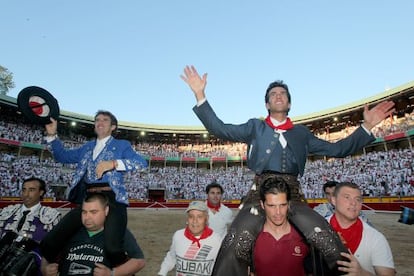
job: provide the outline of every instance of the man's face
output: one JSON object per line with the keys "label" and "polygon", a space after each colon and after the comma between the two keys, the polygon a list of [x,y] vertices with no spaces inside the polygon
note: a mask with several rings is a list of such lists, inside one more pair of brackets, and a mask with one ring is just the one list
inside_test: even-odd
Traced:
{"label": "man's face", "polygon": [[195,236],[197,236],[201,235],[207,225],[208,221],[208,213],[204,211],[194,210],[190,210],[187,214],[187,224],[191,233]]}
{"label": "man's face", "polygon": [[210,188],[209,193],[208,191],[207,197],[208,201],[213,205],[216,206],[220,205],[221,200],[222,196],[222,194],[220,188],[216,187],[212,187],[214,188]]}
{"label": "man's face", "polygon": [[98,138],[101,139],[110,136],[112,132],[115,128],[115,125],[111,125],[111,118],[108,116],[101,114],[99,114],[95,119],[95,134],[96,132]]}
{"label": "man's face", "polygon": [[336,196],[331,198],[335,207],[335,212],[337,216],[347,220],[352,221],[356,220],[360,213],[362,206],[362,199],[361,192],[357,189],[352,188],[348,187],[342,187]]}
{"label": "man's face", "polygon": [[266,194],[264,203],[261,201],[262,208],[264,209],[267,221],[276,226],[280,226],[287,223],[288,205],[287,195],[284,193],[279,193],[277,194]]}
{"label": "man's face", "polygon": [[104,206],[97,200],[95,200],[91,202],[84,202],[82,206],[82,216],[81,214],[82,222],[83,224],[88,231],[97,231],[103,228],[104,226],[105,219],[107,215],[109,210],[109,206]]}
{"label": "man's face", "polygon": [[44,193],[45,192],[40,190],[40,184],[38,181],[32,180],[34,181],[29,181],[24,183],[22,188],[21,197],[22,201],[25,206],[25,207],[30,208],[40,202],[40,198]]}
{"label": "man's face", "polygon": [[324,192],[325,192],[325,195],[327,199],[330,204],[334,204],[332,202],[332,198],[334,195],[335,187],[327,187]]}
{"label": "man's face", "polygon": [[266,103],[266,108],[270,111],[271,115],[273,113],[283,113],[287,114],[291,106],[288,99],[287,92],[284,88],[280,87],[274,87],[268,92],[269,98],[268,103]]}

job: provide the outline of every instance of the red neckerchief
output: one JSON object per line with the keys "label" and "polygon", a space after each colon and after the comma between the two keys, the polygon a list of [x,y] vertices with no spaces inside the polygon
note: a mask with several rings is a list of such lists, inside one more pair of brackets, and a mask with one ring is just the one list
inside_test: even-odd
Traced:
{"label": "red neckerchief", "polygon": [[293,124],[288,116],[286,119],[286,122],[280,125],[276,126],[272,123],[270,116],[271,115],[268,115],[265,120],[265,121],[271,128],[276,129],[284,130],[288,130],[292,128],[293,128]]}
{"label": "red neckerchief", "polygon": [[184,232],[185,237],[186,237],[193,242],[192,243],[196,242],[199,249],[201,247],[200,242],[200,240],[204,239],[212,235],[213,231],[212,229],[206,226],[201,235],[200,238],[196,238],[191,232],[189,229],[189,227],[187,226]]}
{"label": "red neckerchief", "polygon": [[221,206],[220,202],[218,206],[216,206],[212,205],[208,199],[207,201],[207,207],[216,211],[217,212],[218,212]]}
{"label": "red neckerchief", "polygon": [[343,241],[345,241],[345,246],[346,246],[351,250],[352,254],[354,254],[358,247],[361,241],[362,237],[363,225],[360,219],[358,218],[356,222],[349,227],[345,229],[340,226],[337,220],[335,215],[333,215],[330,220],[330,223],[335,231],[338,233]]}

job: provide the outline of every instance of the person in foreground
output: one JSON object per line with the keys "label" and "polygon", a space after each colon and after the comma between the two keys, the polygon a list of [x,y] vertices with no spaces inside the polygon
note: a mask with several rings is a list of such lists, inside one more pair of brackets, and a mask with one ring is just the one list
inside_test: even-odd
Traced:
{"label": "person in foreground", "polygon": [[283,275],[296,276],[302,276],[306,275],[304,265],[304,261],[310,251],[304,239],[288,221],[288,216],[290,200],[290,192],[289,187],[284,180],[276,175],[269,175],[269,177],[265,178],[260,186],[260,202],[265,214],[265,220],[262,231],[259,234],[255,242],[254,251],[254,272],[250,273],[251,276],[279,276]]}
{"label": "person in foreground", "polygon": [[[332,216],[334,213],[335,206],[333,204],[332,197],[333,199],[336,185],[340,182],[334,181],[327,181],[323,186],[324,195],[325,194],[327,199],[327,203],[322,203],[314,207],[313,209],[325,218]],[[370,225],[373,226],[372,224],[362,210],[361,211],[359,217],[364,221]]]}
{"label": "person in foreground", "polygon": [[145,265],[144,256],[136,240],[130,231],[127,228],[124,235],[124,242],[123,246],[128,254],[128,261],[116,267],[113,266],[104,251],[104,224],[109,212],[108,200],[104,194],[89,194],[85,199],[82,205],[82,213],[81,218],[83,226],[78,231],[70,240],[63,252],[60,263],[50,263],[44,258],[42,258],[42,271],[44,276],[67,275],[79,275],[110,276],[132,275],[140,271]]}
{"label": "person in foreground", "polygon": [[[39,243],[50,230],[58,223],[61,218],[61,214],[56,209],[41,205],[41,200],[46,192],[46,182],[42,179],[35,177],[31,177],[24,180],[22,185],[21,196],[22,204],[18,204],[10,205],[1,210],[0,215],[0,275],[7,275],[13,271],[17,274],[25,274],[22,272],[32,269],[40,274],[40,264]],[[24,251],[32,252],[34,254],[20,254]],[[35,256],[35,262],[30,258],[25,258]],[[23,247],[25,250],[18,250]],[[31,262],[33,267],[29,267]],[[24,258],[27,261],[23,262]]]}
{"label": "person in foreground", "polygon": [[357,184],[347,182],[337,183],[332,201],[335,206],[335,214],[328,219],[336,233],[337,231],[350,252],[340,254],[347,259],[343,261],[338,261],[338,269],[349,275],[361,276],[368,275],[392,276],[396,274],[392,253],[389,245],[384,235],[361,219],[359,216],[362,206],[362,193]]}
{"label": "person in foreground", "polygon": [[[51,118],[51,123],[46,126],[47,137],[46,141],[56,161],[63,163],[77,163],[77,167],[70,187],[69,200],[74,203],[81,203],[85,197],[87,193],[103,193],[109,198],[109,213],[105,221],[105,250],[112,264],[117,265],[128,260],[122,247],[124,234],[127,222],[128,193],[123,179],[125,172],[139,170],[147,167],[147,161],[133,149],[129,141],[116,139],[112,136],[112,132],[116,131],[118,124],[116,117],[109,111],[99,110],[95,116],[94,130],[98,138],[88,142],[79,148],[71,149],[66,149],[63,144],[57,136],[57,121]],[[65,244],[81,227],[81,208],[77,207],[71,210],[61,221],[43,240],[41,244],[42,255],[50,262],[55,262],[61,249]]]}
{"label": "person in foreground", "polygon": [[192,201],[186,210],[187,215],[186,228],[176,231],[173,236],[171,245],[161,265],[158,275],[164,276],[175,267],[177,276],[207,276],[211,275],[218,251],[222,240],[220,236],[208,227],[208,207],[203,201]]}
{"label": "person in foreground", "polygon": [[222,237],[226,236],[228,226],[230,225],[233,219],[233,213],[231,209],[226,206],[221,202],[224,190],[221,185],[214,181],[206,186],[206,190],[207,198],[206,202],[208,209],[209,220],[208,223],[209,227],[213,229],[213,231],[220,235]]}
{"label": "person in foreground", "polygon": [[256,173],[255,183],[250,192],[246,196],[240,211],[233,221],[223,242],[214,268],[213,275],[246,275],[247,268],[252,264],[252,246],[264,223],[264,215],[260,207],[260,200],[258,194],[260,178],[265,177],[269,174],[277,174],[284,178],[290,187],[291,193],[291,214],[289,219],[304,236],[310,244],[320,251],[329,267],[333,269],[337,266],[336,261],[342,258],[339,252],[346,252],[346,248],[342,244],[338,236],[324,219],[307,205],[299,186],[298,176],[303,175],[306,160],[309,153],[317,155],[335,157],[344,157],[360,150],[375,139],[370,130],[394,111],[394,103],[389,101],[381,102],[371,109],[366,106],[363,113],[364,123],[346,138],[334,143],[322,140],[313,135],[304,125],[294,125],[287,115],[291,107],[291,95],[287,85],[281,81],[272,82],[265,91],[265,106],[269,114],[264,120],[253,118],[242,124],[237,125],[225,123],[218,118],[205,96],[205,90],[207,82],[207,74],[200,76],[194,66],[186,66],[181,77],[189,86],[195,95],[197,103],[193,110],[209,132],[219,138],[234,142],[242,142],[248,144],[247,161],[248,168]]}

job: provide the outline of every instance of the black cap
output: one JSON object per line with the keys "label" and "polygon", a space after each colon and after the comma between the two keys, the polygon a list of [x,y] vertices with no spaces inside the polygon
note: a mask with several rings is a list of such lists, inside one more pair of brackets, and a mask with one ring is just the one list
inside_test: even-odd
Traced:
{"label": "black cap", "polygon": [[59,107],[57,100],[46,90],[40,87],[34,86],[30,86],[21,90],[18,96],[17,100],[18,108],[27,119],[33,123],[38,124],[45,125],[51,123],[50,118],[51,117],[57,120],[60,114]]}

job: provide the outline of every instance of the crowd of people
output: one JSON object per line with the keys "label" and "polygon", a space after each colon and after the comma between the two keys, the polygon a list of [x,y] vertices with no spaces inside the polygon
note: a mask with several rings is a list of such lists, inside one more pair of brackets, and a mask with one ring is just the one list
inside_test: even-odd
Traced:
{"label": "crowd of people", "polygon": [[[134,149],[147,156],[164,157],[164,158],[175,157],[227,157],[244,157],[246,154],[247,145],[243,143],[216,141],[210,141],[206,143],[198,144],[159,143],[157,144],[145,142],[137,143],[133,145]],[[0,138],[9,139],[9,140],[39,144],[43,142],[44,129],[35,125],[28,125],[6,116],[0,119]],[[380,138],[397,133],[401,133],[413,129],[414,125],[414,111],[401,118],[387,118],[372,129],[374,136]],[[337,132],[325,132],[317,133],[316,136],[322,139],[334,142],[347,136],[357,128],[356,126],[349,126]],[[81,145],[89,139],[81,134],[63,134],[63,139],[66,145],[76,147]]]}
{"label": "crowd of people", "polygon": [[[311,249],[323,259],[323,269],[336,274],[350,273],[357,275],[372,273],[395,275],[392,253],[384,236],[359,218],[362,204],[362,188],[368,195],[411,194],[412,180],[411,150],[388,151],[381,155],[351,157],[375,140],[372,130],[395,112],[394,102],[385,100],[371,108],[365,107],[363,113],[363,123],[345,138],[333,143],[320,139],[303,125],[294,125],[288,116],[291,106],[291,96],[288,86],[282,81],[271,82],[265,92],[265,106],[268,113],[266,119],[251,118],[244,124],[224,123],[216,114],[206,97],[207,74],[199,75],[194,66],[186,66],[181,77],[196,97],[194,112],[208,131],[219,139],[234,142],[223,145],[179,145],[179,157],[211,157],[222,154],[227,157],[226,146],[234,147],[231,153],[247,159],[246,165],[215,167],[211,164],[200,168],[185,165],[153,167],[147,163],[149,149],[168,157],[176,157],[173,148],[162,145],[145,149],[114,137],[119,123],[110,111],[98,110],[94,118],[94,138],[72,140],[59,133],[57,117],[52,114],[45,120],[32,113],[25,114],[45,126],[41,139],[55,161],[39,157],[39,166],[33,166],[36,158],[30,157],[21,164],[20,152],[15,157],[10,151],[3,155],[1,173],[14,176],[12,180],[6,179],[4,191],[19,192],[24,204],[15,205],[16,215],[12,218],[8,206],[1,211],[1,252],[15,253],[30,262],[17,268],[32,267],[45,275],[78,274],[82,269],[85,275],[132,275],[145,266],[144,256],[137,244],[130,248],[135,239],[127,236],[127,208],[134,193],[129,187],[143,187],[134,191],[139,194],[152,187],[163,188],[174,198],[197,199],[188,205],[186,227],[175,232],[170,248],[157,275],[165,275],[175,267],[176,275],[247,275],[251,276],[278,275],[282,268],[298,276],[306,275],[305,261]],[[21,176],[43,173],[45,168],[55,170],[49,178],[52,182],[61,181],[69,186],[64,198],[77,205],[65,215],[48,228],[43,224],[51,217],[39,212],[39,227],[46,232],[41,240],[31,239],[32,248],[17,248],[16,244],[30,231],[29,225],[46,190],[46,182],[39,178],[35,179],[40,185],[27,186],[28,179]],[[334,215],[325,219],[307,204],[305,195],[311,197],[322,195],[322,183],[328,179],[341,182],[336,186],[332,200]],[[225,198],[242,200],[235,218],[221,200]],[[23,131],[17,127],[16,135],[6,135],[4,139],[21,142]],[[339,158],[319,164],[308,162],[310,157]],[[2,267],[2,272],[11,272],[16,265],[8,260],[12,267]],[[381,241],[381,245],[374,249],[370,247],[370,241]],[[3,126],[4,131],[12,129],[11,123]],[[37,131],[30,142],[37,144]],[[275,263],[265,251],[280,261]],[[59,172],[73,173],[68,178]],[[368,241],[366,233],[375,238]],[[21,271],[18,275],[32,275]],[[378,168],[386,171],[378,174]],[[403,158],[394,159],[397,154]]]}
{"label": "crowd of people", "polygon": [[[11,204],[0,210],[0,275],[20,275],[24,276],[43,275],[47,276],[66,275],[115,275],[132,275],[142,269],[145,265],[144,255],[135,238],[128,229],[122,232],[125,251],[129,258],[120,264],[115,264],[105,246],[108,242],[104,237],[105,233],[105,225],[109,215],[109,201],[105,194],[99,193],[90,194],[82,201],[80,214],[81,226],[71,235],[67,238],[53,236],[53,233],[67,216],[61,214],[59,210],[42,205],[42,199],[48,189],[46,182],[42,178],[32,177],[23,180],[20,196],[22,203]],[[53,238],[53,243],[61,242],[62,246],[58,247],[59,258],[51,260],[45,256],[50,256],[50,251],[45,251],[44,242],[49,238]]]}
{"label": "crowd of people", "polygon": [[[0,211],[0,271],[14,275],[45,275],[49,276],[62,275],[132,275],[143,269],[146,263],[143,252],[133,234],[126,228],[123,241],[128,257],[122,264],[116,264],[109,258],[104,237],[110,207],[108,197],[102,192],[88,194],[81,204],[81,219],[82,225],[73,236],[68,238],[61,248],[61,258],[52,263],[43,255],[42,246],[44,239],[49,238],[61,222],[62,214],[56,209],[42,206],[41,199],[48,189],[46,184],[41,178],[31,177],[23,181],[20,196],[23,204],[11,204]],[[254,264],[246,272],[250,276],[273,275],[316,275],[312,272],[329,273],[325,262],[314,262],[317,257],[303,238],[287,219],[291,208],[291,196],[289,187],[281,177],[274,175],[268,177],[260,187],[260,200],[265,219],[253,251]],[[222,242],[234,218],[232,212],[222,202],[222,194],[225,192],[221,185],[214,181],[204,188],[208,198],[204,201],[191,201],[186,210],[186,227],[178,230],[174,233],[170,247],[160,266],[159,275],[167,275],[168,271],[175,269],[177,274],[212,275]],[[361,218],[362,192],[358,185],[348,182],[331,182],[325,184],[325,192],[332,199],[330,204],[334,207],[326,219],[340,235],[350,251],[342,254],[344,258],[338,262],[340,271],[362,275],[368,271],[375,274],[395,275],[393,256],[387,240],[382,234]],[[339,187],[331,191],[329,183]],[[276,255],[278,262],[274,262]]]}
{"label": "crowd of people", "polygon": [[[360,186],[365,196],[414,196],[414,179],[412,159],[414,152],[409,149],[371,152],[358,156],[335,159],[309,161],[306,166],[304,176],[300,178],[301,186],[306,198],[320,198],[324,197],[322,186],[327,180],[344,181],[352,180]],[[247,167],[237,166],[221,167],[210,169],[191,167],[167,166],[163,167],[151,167],[146,173],[128,173],[125,177],[125,183],[131,199],[144,200],[148,198],[148,188],[165,188],[166,199],[201,199],[205,197],[204,189],[205,185],[215,179],[224,186],[226,191],[223,196],[225,200],[240,199],[249,190],[252,184],[253,173]],[[18,182],[27,177],[33,175],[40,176],[53,186],[65,188],[71,181],[74,168],[70,165],[63,165],[56,162],[51,158],[40,159],[37,155],[19,157],[15,154],[5,153],[0,153],[0,173],[1,179],[0,196],[19,196],[20,188]],[[45,197],[61,199],[52,189],[46,193]]]}
{"label": "crowd of people", "polygon": [[[306,198],[323,198],[323,193],[322,185],[329,179],[337,181],[347,181],[351,179],[360,186],[365,196],[407,196],[414,195],[414,180],[412,158],[414,150],[406,149],[394,149],[386,151],[376,151],[357,156],[351,156],[339,159],[307,161],[304,174],[300,179],[302,190]],[[148,188],[164,188],[166,192],[166,199],[201,199],[205,197],[204,190],[205,185],[215,179],[224,184],[226,192],[223,196],[225,200],[240,199],[246,193],[252,184],[252,172],[238,162],[226,168],[224,166],[207,169],[189,165],[183,167],[173,164],[161,167],[157,164],[150,166],[148,172],[139,174],[131,173],[126,174],[125,181],[130,198],[141,200],[148,199]],[[19,196],[20,189],[18,182],[31,175],[40,176],[54,187],[65,187],[71,182],[74,165],[62,164],[54,161],[52,157],[41,157],[37,154],[26,156],[11,152],[1,152],[0,157],[0,173],[1,179],[0,196]],[[174,157],[243,157],[246,153],[246,143],[213,143],[180,145],[174,144],[153,144],[144,142],[133,145],[134,149],[146,156],[169,158]],[[43,144],[44,130],[41,126],[24,124],[6,116],[0,120],[0,138],[16,141]],[[388,118],[375,127],[372,131],[378,137],[408,130],[412,128],[414,120],[414,112],[399,119]],[[61,135],[66,147],[77,147],[85,143],[89,139],[81,135]],[[349,127],[338,133],[318,134],[320,138],[335,140],[342,138],[356,129]],[[59,193],[54,189],[50,189],[44,196],[51,198],[62,199],[63,193]]]}

